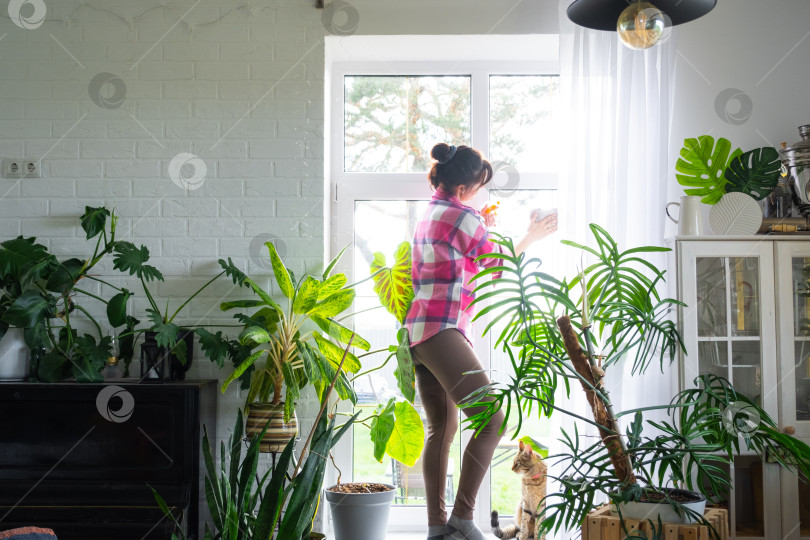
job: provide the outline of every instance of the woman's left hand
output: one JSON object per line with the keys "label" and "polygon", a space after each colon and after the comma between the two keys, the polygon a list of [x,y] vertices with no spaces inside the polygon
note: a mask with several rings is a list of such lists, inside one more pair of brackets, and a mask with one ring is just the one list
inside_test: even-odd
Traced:
{"label": "woman's left hand", "polygon": [[494,227],[496,224],[496,220],[497,212],[500,202],[499,200],[496,204],[490,205],[485,205],[480,212],[480,213],[483,218],[484,222],[487,227]]}

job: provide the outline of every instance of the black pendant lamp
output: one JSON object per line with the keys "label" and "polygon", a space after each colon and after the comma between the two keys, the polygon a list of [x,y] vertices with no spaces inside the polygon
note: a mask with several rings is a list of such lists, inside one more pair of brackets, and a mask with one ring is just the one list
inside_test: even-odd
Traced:
{"label": "black pendant lamp", "polygon": [[655,0],[651,2],[635,0],[574,0],[567,9],[568,18],[577,25],[598,30],[617,31],[622,42],[631,48],[640,49],[651,47],[661,39],[667,27],[689,22],[705,15],[715,7],[717,0]]}

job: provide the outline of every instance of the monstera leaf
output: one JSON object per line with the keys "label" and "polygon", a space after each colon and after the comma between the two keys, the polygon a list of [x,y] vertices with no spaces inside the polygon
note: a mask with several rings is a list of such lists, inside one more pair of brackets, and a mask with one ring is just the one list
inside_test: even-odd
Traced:
{"label": "monstera leaf", "polygon": [[781,163],[777,150],[772,147],[764,147],[745,152],[731,161],[725,173],[728,183],[725,188],[726,192],[741,192],[749,195],[758,200],[764,199],[778,183],[780,173]]}
{"label": "monstera leaf", "polygon": [[684,189],[685,195],[694,195],[702,197],[701,201],[706,204],[716,204],[725,192],[726,179],[725,174],[728,164],[743,153],[739,148],[731,152],[731,144],[726,138],[718,138],[716,145],[714,138],[708,135],[703,135],[696,139],[692,138],[686,139],[680,153],[681,155],[676,164],[676,176],[678,183],[691,189]]}
{"label": "monstera leaf", "polygon": [[376,274],[373,278],[375,284],[374,289],[384,307],[395,316],[400,323],[404,323],[407,312],[413,299],[414,294],[411,277],[411,245],[407,242],[402,242],[398,247],[394,255],[394,264],[390,268],[386,266],[386,256],[380,252],[374,253],[374,258],[371,265],[371,272]]}

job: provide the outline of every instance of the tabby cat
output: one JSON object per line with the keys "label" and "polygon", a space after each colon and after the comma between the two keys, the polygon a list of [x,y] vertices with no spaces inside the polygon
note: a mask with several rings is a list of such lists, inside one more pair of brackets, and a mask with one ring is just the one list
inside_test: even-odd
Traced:
{"label": "tabby cat", "polygon": [[546,494],[546,467],[540,455],[533,451],[531,446],[520,441],[519,446],[519,451],[513,460],[512,471],[522,476],[522,497],[515,514],[516,518],[516,523],[504,529],[500,529],[497,511],[493,511],[491,517],[492,532],[498,538],[504,539],[515,538],[519,540],[526,540],[534,538],[537,525],[536,518],[541,508],[540,503]]}

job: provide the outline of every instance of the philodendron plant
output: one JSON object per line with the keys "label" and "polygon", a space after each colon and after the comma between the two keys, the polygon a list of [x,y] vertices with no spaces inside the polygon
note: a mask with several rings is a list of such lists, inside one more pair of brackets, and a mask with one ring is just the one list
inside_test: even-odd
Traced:
{"label": "philodendron plant", "polygon": [[[33,238],[20,237],[2,242],[0,252],[0,339],[9,326],[24,328],[26,344],[33,350],[43,349],[47,351],[36,366],[36,377],[46,381],[58,381],[72,375],[78,382],[96,382],[102,380],[100,372],[109,355],[112,337],[106,335],[98,321],[80,301],[86,299],[104,304],[109,324],[112,328],[121,328],[122,335],[120,356],[127,367],[131,359],[133,347],[132,331],[139,321],[126,313],[126,306],[131,293],[102,280],[92,273],[95,266],[121,243],[115,239],[117,217],[105,208],[86,207],[80,221],[88,241],[95,240],[93,254],[84,259],[72,258],[60,261]],[[116,291],[108,300],[90,291],[82,283],[102,283]],[[96,330],[97,336],[89,333],[80,336],[76,329],[76,320],[84,316]]]}
{"label": "philodendron plant", "polygon": [[[348,286],[346,274],[332,273],[343,252],[335,258],[320,276],[306,275],[297,280],[293,271],[284,264],[272,243],[268,242],[267,247],[275,281],[284,298],[280,303],[248,276],[242,281],[256,294],[257,298],[225,302],[220,305],[223,311],[248,308],[256,310],[249,314],[239,313],[233,316],[245,326],[237,340],[228,340],[220,335],[209,335],[212,344],[207,353],[210,358],[219,361],[229,355],[235,367],[223,384],[222,391],[238,379],[247,393],[245,406],[258,402],[284,403],[284,417],[288,421],[304,387],[311,383],[320,399],[334,378],[336,395],[356,405],[358,399],[350,382],[362,373],[362,357],[390,350],[370,351],[370,343],[340,321],[351,315],[350,310],[356,295],[353,285]],[[421,454],[424,432],[420,418],[412,405],[414,392],[413,365],[403,377],[404,390],[410,401],[390,401],[359,422],[370,426],[377,459],[381,461],[384,452],[399,461],[412,466]],[[406,333],[404,345],[394,346],[392,355],[403,356],[408,350]],[[357,352],[346,351],[342,368],[337,370],[348,344]],[[376,276],[381,278],[386,269],[381,269]]]}
{"label": "philodendron plant", "polygon": [[[174,321],[182,309],[214,282],[222,276],[229,276],[235,285],[245,286],[246,275],[235,266],[231,258],[218,260],[221,270],[181,303],[173,312],[169,310],[168,300],[162,312],[155,296],[149,289],[149,282],[164,281],[164,276],[157,268],[149,264],[150,256],[148,248],[144,246],[137,247],[132,243],[118,241],[111,248],[114,252],[114,268],[137,277],[141,283],[143,291],[150,307],[145,310],[152,325],[147,330],[155,333],[155,340],[160,347],[164,347],[177,357],[182,364],[186,365],[187,351],[186,342],[179,337],[181,326]],[[194,327],[193,330],[198,334],[204,351],[216,346],[210,333],[202,327]]]}
{"label": "philodendron plant", "polygon": [[[584,442],[575,423],[574,433],[562,431],[562,453],[550,456],[549,477],[559,483],[560,492],[548,494],[543,504],[540,532],[578,528],[589,513],[606,500],[616,503],[621,514],[621,503],[643,500],[664,501],[682,514],[707,522],[662,488],[670,484],[703,493],[711,500],[718,497],[732,485],[727,466],[741,450],[771,455],[784,466],[807,477],[810,472],[810,446],[780,431],[773,420],[754,402],[736,391],[727,380],[710,374],[696,378],[693,387],[680,392],[669,404],[616,412],[605,385],[607,373],[621,361],[632,362],[631,374],[639,375],[654,363],[664,369],[685,346],[669,314],[681,302],[659,296],[658,287],[664,284],[664,273],[642,257],[646,254],[668,250],[657,247],[640,247],[621,251],[605,229],[591,224],[595,248],[564,241],[566,245],[585,252],[594,261],[573,278],[560,280],[536,270],[537,261],[515,253],[511,239],[495,240],[504,248],[500,266],[486,272],[501,271],[503,276],[492,279],[492,290],[480,295],[475,302],[489,301],[478,313],[492,316],[486,331],[498,331],[496,346],[509,355],[514,372],[509,382],[492,384],[471,395],[463,406],[484,406],[484,411],[470,419],[475,428],[485,424],[497,410],[503,409],[507,420],[517,418],[518,429],[526,415],[550,416],[557,411],[596,428],[598,440]],[[590,419],[559,407],[554,394],[562,385],[568,393],[571,384],[581,386],[594,415]],[[667,412],[667,420],[644,419],[645,413],[655,410]],[[623,430],[619,420],[628,419]],[[489,281],[477,288],[490,287]]]}

